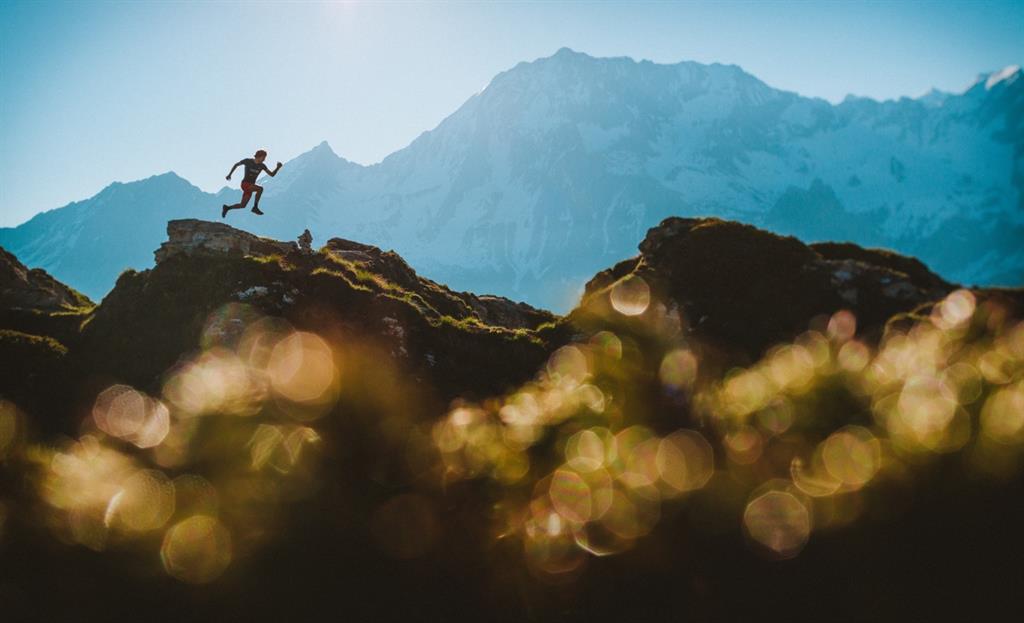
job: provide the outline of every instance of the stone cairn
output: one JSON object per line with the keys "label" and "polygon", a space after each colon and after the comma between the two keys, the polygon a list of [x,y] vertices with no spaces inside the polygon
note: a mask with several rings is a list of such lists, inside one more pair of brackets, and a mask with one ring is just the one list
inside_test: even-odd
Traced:
{"label": "stone cairn", "polygon": [[301,252],[308,255],[312,253],[311,244],[313,240],[313,237],[308,229],[305,229],[303,233],[298,238],[299,247]]}

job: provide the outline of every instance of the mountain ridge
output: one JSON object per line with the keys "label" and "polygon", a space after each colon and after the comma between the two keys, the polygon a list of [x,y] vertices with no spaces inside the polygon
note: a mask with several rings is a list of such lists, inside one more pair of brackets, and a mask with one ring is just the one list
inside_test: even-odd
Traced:
{"label": "mountain ridge", "polygon": [[[297,227],[317,231],[345,231],[349,237],[396,249],[427,274],[466,290],[487,290],[564,311],[570,308],[589,274],[628,255],[633,240],[671,214],[736,218],[805,240],[845,240],[921,256],[951,281],[1014,285],[1024,281],[1024,257],[1018,242],[1024,238],[1024,143],[1020,140],[1024,101],[1020,70],[991,72],[960,94],[881,101],[849,97],[838,105],[773,88],[734,65],[637,61],[627,57],[597,58],[564,47],[551,56],[520,63],[500,73],[442,121],[378,163],[363,165],[339,157],[325,140],[288,163],[277,178],[265,180],[263,221],[242,223],[263,235],[283,237]],[[30,264],[46,268],[98,300],[123,268],[149,265],[141,248],[97,267],[102,276],[77,276],[70,267],[89,255],[72,241],[46,254],[48,240],[63,240],[58,229],[80,227],[68,213],[69,224],[49,230],[30,223],[0,231],[0,241]],[[175,215],[166,207],[137,234],[155,246],[164,221],[177,217],[207,217],[237,192],[223,187],[217,194],[184,192],[178,204],[189,207]],[[137,211],[149,208],[149,197],[132,200]]]}

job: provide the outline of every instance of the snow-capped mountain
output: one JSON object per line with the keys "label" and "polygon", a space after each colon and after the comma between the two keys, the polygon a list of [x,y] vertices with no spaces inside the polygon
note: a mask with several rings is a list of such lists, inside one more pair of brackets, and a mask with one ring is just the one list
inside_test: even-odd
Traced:
{"label": "snow-capped mountain", "polygon": [[[558,310],[570,308],[589,275],[635,252],[635,241],[667,215],[713,215],[739,219],[808,240],[849,240],[917,255],[948,279],[971,284],[1024,284],[1024,81],[1019,66],[982,76],[961,94],[931,92],[919,98],[880,102],[851,96],[838,105],[772,88],[736,66],[687,62],[668,65],[622,58],[596,58],[564,48],[551,56],[520,64],[500,74],[439,125],[374,166],[361,166],[338,157],[325,142],[290,162],[275,179],[264,179],[267,217],[236,217],[242,227],[279,238],[292,238],[308,226],[320,241],[336,235],[398,251],[424,274],[457,288],[500,294]],[[164,176],[109,188],[92,199],[40,215],[20,227],[0,231],[0,242],[30,266],[40,266],[98,299],[124,267],[148,267],[167,218],[189,216],[219,217],[220,197],[203,193],[178,178],[179,194],[148,192]],[[116,237],[98,236],[126,213],[134,215]],[[120,236],[132,237],[131,254]]]}

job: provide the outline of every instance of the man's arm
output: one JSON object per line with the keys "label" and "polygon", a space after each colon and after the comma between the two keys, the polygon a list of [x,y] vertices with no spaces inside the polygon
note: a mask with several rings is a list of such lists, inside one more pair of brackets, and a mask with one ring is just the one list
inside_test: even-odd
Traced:
{"label": "man's arm", "polygon": [[240,166],[244,163],[244,161],[240,161],[236,163],[235,163],[229,172],[229,173],[226,177],[227,180],[230,180],[231,176],[236,168]]}
{"label": "man's arm", "polygon": [[275,168],[272,172],[264,163],[263,170],[271,176],[275,176],[278,171],[282,168],[282,163],[278,161]]}

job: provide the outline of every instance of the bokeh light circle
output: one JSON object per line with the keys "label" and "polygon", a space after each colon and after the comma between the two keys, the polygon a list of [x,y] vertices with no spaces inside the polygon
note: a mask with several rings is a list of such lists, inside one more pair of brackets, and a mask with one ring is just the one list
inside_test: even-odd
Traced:
{"label": "bokeh light circle", "polygon": [[230,564],[232,557],[232,541],[230,533],[225,526],[215,518],[204,515],[194,515],[176,524],[166,531],[161,550],[161,557],[165,570],[169,575],[185,582],[197,584],[209,583],[219,577]]}
{"label": "bokeh light circle", "polygon": [[790,558],[796,556],[808,541],[811,527],[811,519],[809,510],[797,497],[787,491],[768,491],[750,501],[745,510],[743,520],[747,532],[752,539],[769,550],[777,558]]}
{"label": "bokeh light circle", "polygon": [[626,316],[638,316],[647,311],[651,301],[651,295],[649,286],[642,278],[636,275],[629,275],[615,284],[610,293],[610,302],[616,311]]}

